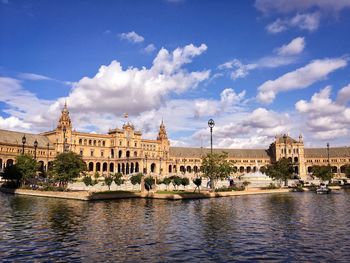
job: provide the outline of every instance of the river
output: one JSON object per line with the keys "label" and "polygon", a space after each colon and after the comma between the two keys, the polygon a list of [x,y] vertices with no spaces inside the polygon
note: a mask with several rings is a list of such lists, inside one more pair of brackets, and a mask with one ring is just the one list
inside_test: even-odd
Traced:
{"label": "river", "polygon": [[135,199],[91,202],[0,194],[0,262],[6,262],[118,262],[204,262],[257,261],[320,262],[331,261],[346,262],[350,257],[350,190],[344,190],[328,195],[317,195],[313,193],[291,193],[180,201]]}

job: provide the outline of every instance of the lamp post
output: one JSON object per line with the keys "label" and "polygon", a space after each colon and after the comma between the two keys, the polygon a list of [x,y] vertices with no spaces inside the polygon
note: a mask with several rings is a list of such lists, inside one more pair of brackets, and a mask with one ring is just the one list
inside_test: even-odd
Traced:
{"label": "lamp post", "polygon": [[22,155],[24,155],[24,146],[25,148],[26,139],[25,135],[23,135],[22,140]]}
{"label": "lamp post", "polygon": [[149,155],[145,154],[146,166],[144,170],[145,170],[145,175],[147,175],[147,162],[148,156]]}
{"label": "lamp post", "polygon": [[329,154],[330,146],[330,145],[327,141],[327,153],[328,161],[328,165],[330,165],[330,152]]}
{"label": "lamp post", "polygon": [[283,136],[284,144],[285,159],[286,157],[287,159],[287,147],[286,143],[287,139],[287,135],[285,133]]}
{"label": "lamp post", "polygon": [[176,175],[177,173],[178,168],[177,170],[178,159],[176,159],[175,162],[176,163],[175,170]]}
{"label": "lamp post", "polygon": [[208,124],[208,125],[210,129],[210,139],[211,149],[211,153],[212,155],[213,148],[212,144],[213,144],[212,140],[212,136],[213,128],[215,125],[215,123],[213,119],[209,119]]}
{"label": "lamp post", "polygon": [[38,143],[36,139],[34,142],[34,158],[36,161],[36,153],[38,145]]}
{"label": "lamp post", "polygon": [[50,146],[48,142],[47,144],[47,162],[46,171],[48,171],[49,161],[49,146]]}
{"label": "lamp post", "polygon": [[63,152],[66,152],[66,128],[64,125],[63,130]]}

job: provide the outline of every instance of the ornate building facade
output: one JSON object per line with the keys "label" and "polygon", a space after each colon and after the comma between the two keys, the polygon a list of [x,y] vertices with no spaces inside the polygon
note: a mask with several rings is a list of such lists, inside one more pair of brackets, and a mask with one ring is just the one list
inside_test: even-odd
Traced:
{"label": "ornate building facade", "polygon": [[[132,123],[126,122],[121,129],[112,129],[106,134],[97,134],[74,131],[67,106],[65,104],[60,117],[56,129],[39,134],[22,133],[14,131],[0,130],[0,169],[3,170],[6,166],[14,164],[16,156],[23,152],[34,156],[40,164],[42,170],[46,170],[56,155],[65,151],[72,151],[82,156],[89,172],[93,173],[97,172],[102,175],[112,172],[127,175],[141,172],[159,176],[179,174],[186,176],[197,176],[200,170],[202,156],[211,151],[205,148],[171,147],[163,121],[161,122],[157,138],[153,140],[142,139],[142,132],[136,130]],[[286,135],[276,136],[275,141],[271,143],[268,149],[214,149],[214,152],[228,152],[228,159],[237,169],[236,175],[257,172],[261,167],[272,163],[284,157],[292,161],[295,174],[304,179],[310,172],[313,165],[331,165],[334,173],[340,176],[344,171],[344,165],[350,163],[350,147],[324,148],[305,148],[302,136],[296,140]]]}

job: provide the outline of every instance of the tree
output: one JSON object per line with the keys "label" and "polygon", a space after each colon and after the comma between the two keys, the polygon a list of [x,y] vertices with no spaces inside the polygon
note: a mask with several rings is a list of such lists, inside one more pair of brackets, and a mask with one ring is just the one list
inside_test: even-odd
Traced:
{"label": "tree", "polygon": [[53,161],[52,166],[53,179],[61,185],[66,187],[68,183],[74,181],[75,178],[79,177],[82,173],[86,171],[86,165],[82,159],[81,156],[75,153],[71,152],[65,152],[67,153],[62,153],[56,156],[55,160]]}
{"label": "tree", "polygon": [[193,191],[195,192],[197,188],[199,193],[200,193],[200,187],[202,183],[202,178],[200,177],[197,178],[196,177],[193,181],[193,182],[196,186],[195,190]]}
{"label": "tree", "polygon": [[184,187],[184,190],[188,184],[189,185],[190,182],[189,179],[190,178],[184,177],[181,179],[181,183]]}
{"label": "tree", "polygon": [[93,181],[91,176],[84,176],[82,182],[83,180],[83,183],[87,186],[91,186],[89,185],[93,186],[94,185],[94,181]]}
{"label": "tree", "polygon": [[171,178],[167,177],[165,177],[162,182],[162,183],[166,185],[166,191],[168,191],[168,187],[172,181]]}
{"label": "tree", "polygon": [[217,180],[226,178],[227,177],[234,171],[234,169],[231,163],[227,161],[228,154],[224,152],[220,153],[218,153],[208,154],[202,158],[202,171],[205,177],[206,177],[210,180],[212,189],[215,189],[216,184]]}
{"label": "tree", "polygon": [[285,182],[285,186],[287,186],[288,179],[291,179],[293,175],[293,168],[290,160],[285,158],[283,158],[278,161],[272,164],[273,165],[268,165],[266,169],[266,175],[274,179],[275,180],[283,181]]}
{"label": "tree", "polygon": [[94,176],[94,184],[98,184],[98,179],[100,176],[99,172],[97,171],[96,170],[93,176]]}
{"label": "tree", "polygon": [[35,177],[36,173],[38,169],[38,165],[36,161],[32,156],[26,154],[24,155],[20,155],[16,157],[16,164],[12,165],[6,167],[3,174],[3,178],[9,180],[14,180],[16,181],[20,184],[24,184],[31,178]]}
{"label": "tree", "polygon": [[114,180],[115,184],[119,186],[123,184],[124,183],[124,179],[122,179],[123,175],[121,173],[117,173],[116,175],[115,173]]}
{"label": "tree", "polygon": [[344,172],[346,177],[349,178],[350,178],[350,164],[346,164],[344,168]]}
{"label": "tree", "polygon": [[143,175],[142,173],[139,173],[130,177],[130,181],[134,187],[136,184],[140,184],[141,186],[141,183]]}
{"label": "tree", "polygon": [[331,166],[319,166],[315,165],[317,166],[312,166],[312,172],[314,176],[318,178],[322,181],[330,181],[332,179],[333,175]]}
{"label": "tree", "polygon": [[145,187],[147,191],[151,190],[153,186],[155,183],[155,179],[153,177],[149,176],[145,178],[144,181]]}
{"label": "tree", "polygon": [[113,182],[113,175],[111,174],[107,176],[104,178],[104,183],[108,186],[108,190],[110,190],[110,187]]}
{"label": "tree", "polygon": [[182,181],[181,177],[177,176],[171,176],[170,179],[172,180],[172,184],[173,184],[175,191],[177,188],[177,187],[181,185]]}

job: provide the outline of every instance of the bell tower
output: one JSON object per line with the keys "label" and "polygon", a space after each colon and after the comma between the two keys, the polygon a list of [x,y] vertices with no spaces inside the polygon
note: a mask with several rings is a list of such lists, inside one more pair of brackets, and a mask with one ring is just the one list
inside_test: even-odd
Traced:
{"label": "bell tower", "polygon": [[61,112],[61,115],[58,122],[56,130],[57,135],[56,141],[58,149],[61,152],[66,152],[70,150],[70,148],[72,137],[72,125],[67,106],[67,103],[65,102],[63,109]]}

